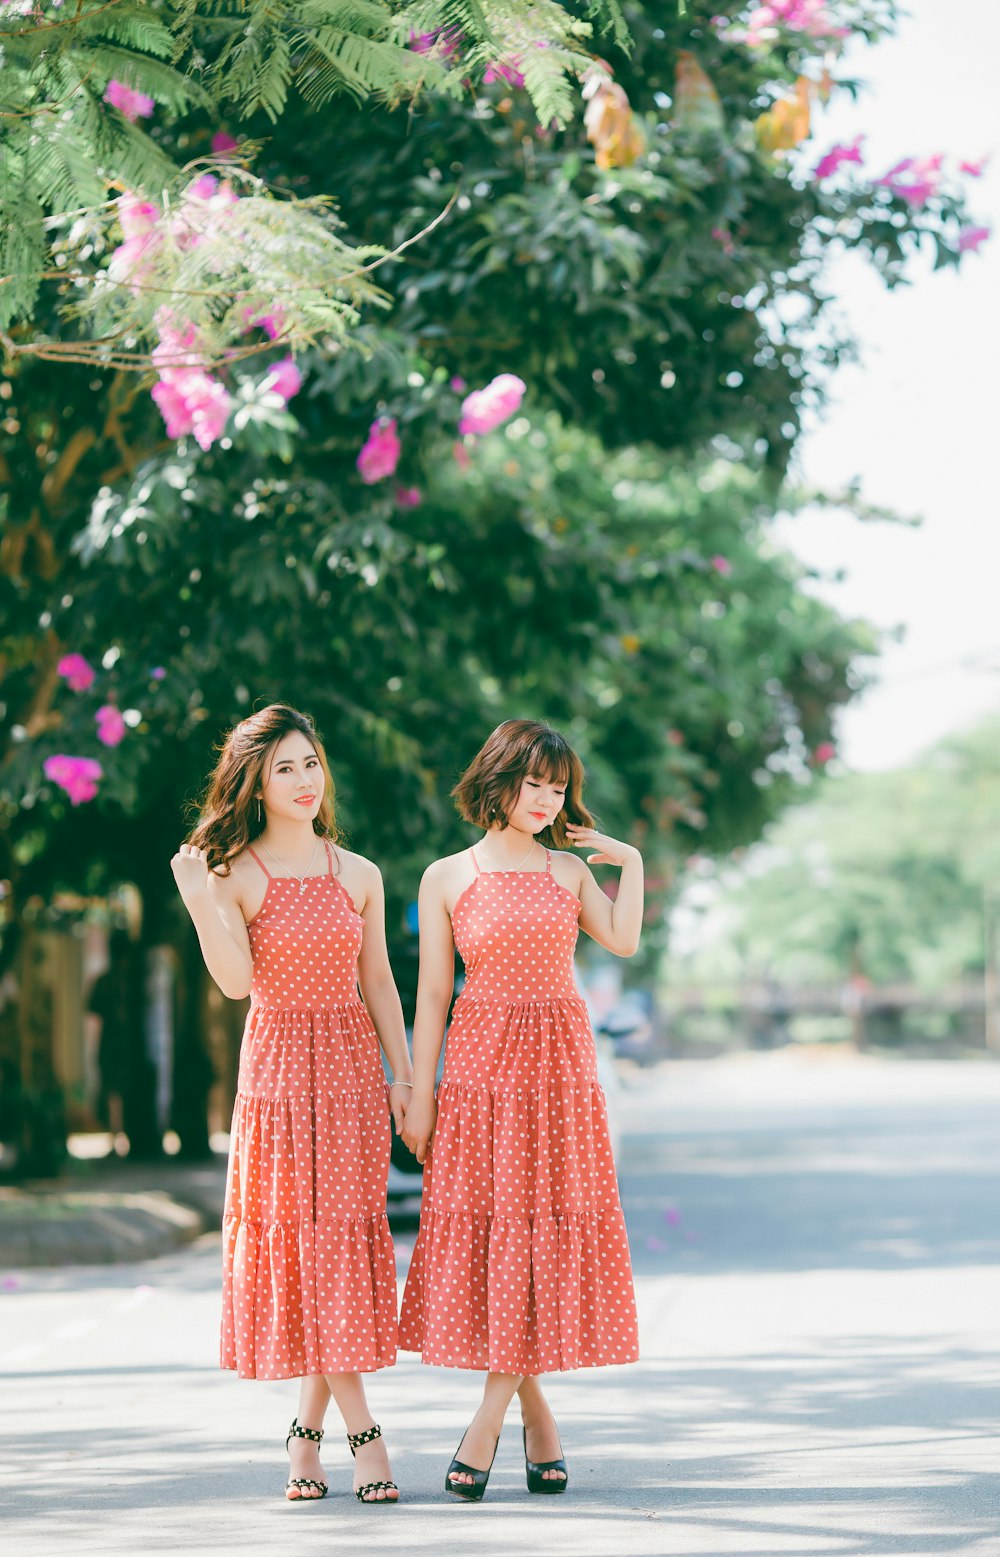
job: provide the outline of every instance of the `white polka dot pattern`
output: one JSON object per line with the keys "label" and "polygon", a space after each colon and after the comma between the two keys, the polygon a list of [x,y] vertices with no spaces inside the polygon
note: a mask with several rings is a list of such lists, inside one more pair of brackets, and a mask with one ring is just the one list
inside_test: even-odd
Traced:
{"label": "white polka dot pattern", "polygon": [[390,1135],[387,1095],[376,1032],[357,991],[357,964],[364,924],[343,886],[331,874],[307,879],[302,893],[296,881],[269,877],[263,908],[249,927],[253,964],[252,1001],[243,1042],[233,1123],[223,1233],[223,1308],[220,1365],[248,1378],[279,1379],[343,1371],[371,1371],[394,1363],[396,1354],[396,1283],[394,1253],[386,1212]]}
{"label": "white polka dot pattern", "polygon": [[631,1362],[638,1358],[637,1324],[630,1262],[589,1015],[575,985],[572,965],[581,903],[545,869],[538,872],[485,872],[461,895],[453,915],[455,941],[466,965],[467,981],[449,1029],[433,1146],[425,1176],[420,1226],[403,1300],[399,1344],[432,1364],[524,1375]]}

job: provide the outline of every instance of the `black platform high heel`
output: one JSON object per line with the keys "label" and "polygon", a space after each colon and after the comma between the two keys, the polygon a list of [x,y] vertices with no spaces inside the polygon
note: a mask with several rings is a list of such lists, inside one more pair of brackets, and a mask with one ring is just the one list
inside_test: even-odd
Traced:
{"label": "black platform high heel", "polygon": [[[285,1485],[286,1494],[290,1488],[299,1488],[299,1497],[285,1500],[294,1503],[316,1502],[324,1499],[328,1492],[328,1484],[311,1478],[290,1478]],[[296,1417],[290,1427],[285,1446],[287,1451],[289,1443],[293,1437],[305,1439],[318,1444],[322,1441],[324,1434],[323,1430],[306,1428],[299,1425]],[[303,1490],[307,1488],[316,1488],[319,1496],[303,1496]]]}
{"label": "black platform high heel", "polygon": [[[445,1476],[445,1491],[466,1501],[482,1501],[486,1489],[499,1443],[498,1437],[489,1467],[484,1471],[461,1462],[457,1457],[452,1459]],[[472,1482],[453,1482],[450,1477],[456,1472],[471,1476]]]}
{"label": "black platform high heel", "polygon": [[[568,1484],[568,1471],[565,1460],[561,1457],[553,1461],[536,1463],[528,1459],[526,1444],[526,1429],[522,1426],[522,1436],[524,1447],[527,1490],[531,1493],[546,1494],[559,1494],[565,1492]],[[544,1472],[553,1470],[563,1472],[562,1477],[545,1477]]]}

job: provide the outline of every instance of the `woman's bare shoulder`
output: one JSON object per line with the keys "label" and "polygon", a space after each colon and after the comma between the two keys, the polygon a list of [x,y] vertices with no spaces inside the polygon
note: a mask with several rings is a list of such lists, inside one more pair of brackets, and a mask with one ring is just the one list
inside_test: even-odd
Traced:
{"label": "woman's bare shoulder", "polygon": [[584,860],[578,855],[569,851],[553,849],[550,853],[552,875],[557,882],[578,896],[588,872]]}

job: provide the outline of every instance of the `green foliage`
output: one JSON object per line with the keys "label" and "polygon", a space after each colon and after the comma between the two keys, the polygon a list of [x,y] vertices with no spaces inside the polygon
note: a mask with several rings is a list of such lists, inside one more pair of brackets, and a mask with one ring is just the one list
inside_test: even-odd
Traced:
{"label": "green foliage", "polygon": [[[155,197],[179,182],[181,172],[160,122],[199,109],[275,123],[287,109],[293,87],[313,113],[343,94],[359,103],[401,101],[430,90],[463,97],[470,72],[477,79],[501,51],[523,55],[527,90],[541,123],[566,124],[576,109],[573,81],[590,63],[579,47],[591,30],[555,1],[493,0],[483,5],[465,0],[397,7],[384,0],[185,0],[152,8],[135,0],[82,0],[53,19],[39,3],[28,15],[5,7],[0,18],[0,42],[4,55],[0,157],[0,230],[18,229],[0,251],[0,330],[34,317],[41,277],[56,263],[47,242],[46,221],[100,208],[112,190],[131,189]],[[118,80],[154,99],[158,120],[150,132],[101,102],[111,80]],[[417,54],[407,45],[413,23],[462,35],[461,55]],[[627,37],[616,0],[592,7],[622,43]]]}
{"label": "green foliage", "polygon": [[699,971],[705,977],[744,975],[794,983],[840,982],[846,975],[852,957],[875,984],[903,981],[934,991],[982,970],[984,897],[994,917],[998,907],[995,884],[1000,870],[1000,722],[992,719],[965,735],[945,740],[913,764],[884,774],[831,776],[819,795],[777,822],[740,870],[725,872],[719,882],[726,909],[724,925],[684,975]]}
{"label": "green foliage", "polygon": [[[815,404],[845,344],[826,323],[825,255],[847,242],[868,249],[891,282],[909,245],[931,234],[947,245],[961,206],[944,198],[913,214],[870,185],[817,188],[802,160],[764,155],[750,127],[815,46],[798,37],[767,49],[739,48],[708,26],[710,7],[627,9],[632,49],[611,61],[644,127],[648,150],[633,166],[600,170],[578,119],[560,131],[538,105],[585,62],[583,12],[624,45],[618,8],[521,4],[229,4],[158,9],[176,51],[166,65],[157,33],[131,38],[151,69],[173,69],[191,97],[144,132],[86,90],[72,99],[81,142],[73,176],[106,206],[87,147],[97,144],[116,185],[154,191],[175,218],[190,174],[204,166],[225,100],[251,163],[232,222],[203,222],[195,244],[173,225],[127,285],[108,286],[111,210],[50,221],[52,268],[18,333],[3,380],[6,483],[0,587],[1,792],[20,892],[88,882],[96,889],[173,846],[219,730],[261,698],[287,697],[313,710],[330,741],[348,820],[360,847],[391,863],[396,908],[429,855],[463,838],[446,796],[456,772],[492,724],[515,711],[561,721],[590,762],[595,805],[609,826],[643,840],[662,902],[679,857],[747,844],[810,777],[809,756],[858,682],[850,663],[872,640],[810,599],[791,563],[768,548],[767,525],[804,405]],[[111,366],[143,360],[165,295],[223,371],[235,407],[225,436],[208,454],[171,440],[137,376],[96,370],[65,310],[82,296],[69,279],[75,266],[100,283],[82,293]],[[519,373],[529,387],[523,416],[474,447],[466,474],[452,458],[463,379],[474,389],[501,372]],[[288,332],[273,354],[303,342],[304,388],[288,410],[270,390],[245,318],[281,303]],[[76,813],[40,774],[55,751],[99,757],[105,770],[99,799]],[[694,47],[722,103],[710,129],[692,127],[673,100],[680,51]],[[370,488],[358,478],[356,454],[376,417],[396,417],[404,450],[397,476]],[[27,297],[41,214],[63,175],[48,166],[9,241]],[[83,651],[102,671],[92,694],[70,694],[55,670],[66,649]],[[124,743],[108,752],[97,743],[94,711],[108,697],[133,713]],[[462,59],[404,48],[410,30],[461,29]],[[506,81],[466,89],[467,72],[517,57],[535,97]],[[37,68],[40,103],[69,54],[69,27]],[[357,90],[326,94],[349,56]],[[399,507],[396,484],[421,490],[420,507]],[[340,55],[325,27],[364,43]],[[154,898],[170,888],[162,870],[142,886]],[[68,360],[17,357],[21,344]],[[128,82],[150,91],[138,63]],[[389,249],[400,258],[365,271]]]}
{"label": "green foliage", "polygon": [[[294,468],[264,457],[258,420],[235,434],[236,448],[203,459],[176,451],[150,460],[95,500],[79,542],[71,592],[50,616],[55,643],[87,646],[106,667],[87,694],[51,687],[47,729],[13,747],[3,779],[12,834],[30,880],[40,888],[77,877],[90,860],[93,884],[122,870],[122,843],[110,839],[125,817],[161,855],[184,826],[177,804],[196,790],[216,734],[260,699],[289,698],[310,708],[328,738],[345,819],[357,847],[393,864],[389,889],[394,917],[411,895],[430,851],[460,845],[465,835],[446,797],[454,778],[488,730],[511,711],[552,718],[578,742],[589,766],[594,805],[608,827],[641,841],[649,860],[654,904],[662,904],[679,856],[750,840],[784,796],[810,745],[828,734],[830,703],[847,696],[846,665],[864,642],[797,589],[796,569],[760,545],[767,514],[754,476],[718,456],[683,471],[632,450],[608,460],[596,441],[550,417],[524,418],[482,443],[466,471],[447,449],[459,397],[438,379],[426,384],[407,479],[419,480],[424,500],[416,509],[399,509],[392,486],[366,491],[352,472],[355,443],[324,424],[321,393],[304,409]],[[84,832],[69,804],[40,775],[45,755],[66,750],[97,755],[108,774]],[[109,697],[134,714],[135,727],[112,754],[95,741],[94,713]],[[38,668],[28,662],[7,677],[8,696],[30,699]],[[55,824],[40,853],[39,813]]]}

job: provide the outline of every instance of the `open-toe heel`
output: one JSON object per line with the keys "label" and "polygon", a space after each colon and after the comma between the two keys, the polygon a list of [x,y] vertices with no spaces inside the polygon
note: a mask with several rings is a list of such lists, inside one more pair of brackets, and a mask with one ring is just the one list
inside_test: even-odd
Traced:
{"label": "open-toe heel", "polygon": [[[445,1476],[445,1491],[466,1501],[481,1501],[486,1490],[499,1442],[499,1437],[496,1442],[489,1467],[485,1471],[468,1465],[456,1458],[452,1459]],[[473,1478],[471,1482],[455,1482],[451,1480],[452,1474],[456,1472]]]}
{"label": "open-toe heel", "polygon": [[[299,1497],[285,1500],[292,1503],[318,1502],[328,1494],[328,1483],[309,1478],[290,1478],[285,1485],[285,1492],[292,1488],[299,1488]],[[291,1426],[285,1441],[286,1452],[292,1437],[305,1439],[320,1444],[325,1434],[322,1429],[313,1429],[300,1426],[295,1418]],[[304,1495],[304,1489],[317,1489],[318,1496]]]}
{"label": "open-toe heel", "polygon": [[[525,1467],[527,1488],[530,1493],[547,1494],[560,1494],[566,1491],[568,1480],[568,1471],[565,1460],[561,1458],[547,1462],[533,1462],[528,1459],[526,1443],[526,1429],[522,1427],[522,1435],[525,1457]],[[562,1471],[562,1476],[544,1476],[547,1471]]]}
{"label": "open-toe heel", "polygon": [[[396,1506],[400,1498],[389,1498],[388,1491],[400,1492],[397,1485],[394,1481],[381,1480],[367,1483],[355,1489],[355,1495],[358,1501],[368,1506]],[[381,1427],[375,1423],[372,1427],[355,1434],[346,1434],[352,1457],[354,1457],[357,1449],[382,1437]],[[369,1493],[377,1493],[384,1490],[386,1497],[368,1497]]]}

